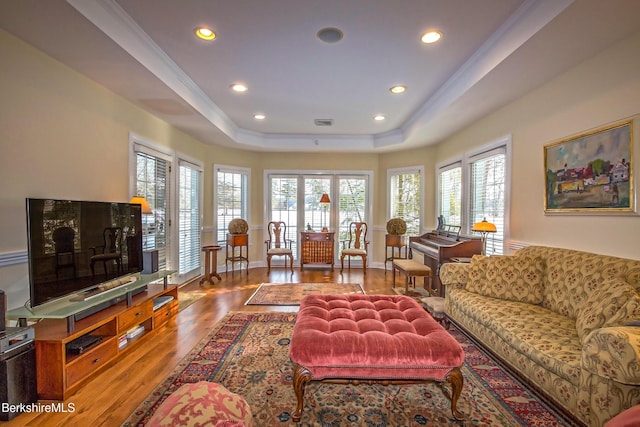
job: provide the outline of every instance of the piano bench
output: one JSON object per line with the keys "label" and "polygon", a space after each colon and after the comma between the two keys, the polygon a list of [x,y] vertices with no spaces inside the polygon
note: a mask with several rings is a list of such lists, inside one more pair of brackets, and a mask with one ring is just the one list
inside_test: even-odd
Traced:
{"label": "piano bench", "polygon": [[409,283],[412,283],[415,289],[415,277],[428,277],[428,287],[427,292],[432,293],[431,289],[431,269],[430,267],[412,259],[393,259],[393,284],[395,287],[395,274],[396,270],[405,274],[405,295],[408,295]]}

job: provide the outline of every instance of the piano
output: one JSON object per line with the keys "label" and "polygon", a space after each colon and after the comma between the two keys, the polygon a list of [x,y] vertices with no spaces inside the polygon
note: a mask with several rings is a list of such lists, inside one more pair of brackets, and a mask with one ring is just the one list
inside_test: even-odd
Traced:
{"label": "piano", "polygon": [[475,254],[482,254],[483,250],[483,243],[481,237],[460,235],[460,226],[444,225],[437,229],[419,236],[410,236],[409,248],[410,256],[417,260],[422,259],[423,263],[431,268],[432,274],[432,283],[431,290],[427,289],[428,280],[425,278],[424,286],[432,295],[444,297],[444,290],[439,278],[439,269],[442,264],[448,262],[452,262],[454,258],[470,258]]}

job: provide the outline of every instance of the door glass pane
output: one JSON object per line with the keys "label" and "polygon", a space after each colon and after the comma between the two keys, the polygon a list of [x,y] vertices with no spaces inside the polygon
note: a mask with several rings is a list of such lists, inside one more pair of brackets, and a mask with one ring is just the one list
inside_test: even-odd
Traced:
{"label": "door glass pane", "polygon": [[200,191],[201,172],[186,165],[180,165],[179,172],[179,210],[178,214],[179,220],[178,226],[179,262],[179,274],[184,274],[195,270],[199,271],[201,262],[201,229],[200,220],[201,216],[200,207]]}
{"label": "door glass pane", "polygon": [[348,239],[349,226],[351,222],[368,222],[366,205],[367,205],[366,195],[367,195],[367,177],[339,177],[339,213],[338,211],[339,225],[338,234],[336,238],[337,243]]}
{"label": "door glass pane", "polygon": [[168,177],[169,163],[161,158],[144,153],[138,152],[136,158],[137,162],[136,183],[136,193],[145,197],[153,213],[142,215],[143,229],[143,250],[149,250],[154,249],[158,250],[159,260],[159,269],[165,269],[169,268],[167,261],[168,246],[167,248],[168,222]]}
{"label": "door glass pane", "polygon": [[[297,243],[299,230],[297,216],[298,181],[297,177],[271,177],[270,211],[271,210],[269,221],[282,221],[286,223],[287,227],[287,234],[286,238],[293,241],[292,247],[294,258],[297,258]],[[276,261],[282,257],[276,257],[273,261]]]}
{"label": "door glass pane", "polygon": [[[320,231],[325,227],[332,231],[331,220],[331,206],[335,201],[331,192],[331,178],[327,177],[304,177],[304,223],[306,227],[310,226],[315,231]],[[319,203],[323,194],[328,194],[331,203]]]}

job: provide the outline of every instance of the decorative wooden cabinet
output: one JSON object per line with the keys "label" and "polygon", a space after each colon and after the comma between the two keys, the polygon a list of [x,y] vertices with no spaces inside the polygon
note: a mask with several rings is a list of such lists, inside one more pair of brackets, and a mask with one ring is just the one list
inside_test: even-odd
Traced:
{"label": "decorative wooden cabinet", "polygon": [[334,265],[334,246],[335,232],[309,232],[303,231],[301,234],[301,268],[302,270],[305,264],[325,264],[330,265],[333,271]]}

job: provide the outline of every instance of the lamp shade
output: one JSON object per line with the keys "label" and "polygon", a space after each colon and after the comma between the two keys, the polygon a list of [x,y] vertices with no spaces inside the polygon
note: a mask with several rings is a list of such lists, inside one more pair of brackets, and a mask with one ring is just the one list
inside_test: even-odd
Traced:
{"label": "lamp shade", "polygon": [[330,199],[327,193],[323,193],[319,202],[320,203],[330,203]]}
{"label": "lamp shade", "polygon": [[138,195],[131,197],[130,203],[133,204],[137,204],[141,205],[141,208],[142,214],[151,214],[153,213],[148,203],[144,197],[139,195]]}
{"label": "lamp shade", "polygon": [[492,233],[497,231],[497,230],[496,226],[492,223],[488,222],[486,218],[481,221],[476,223],[473,225],[472,230],[473,231],[484,233]]}

